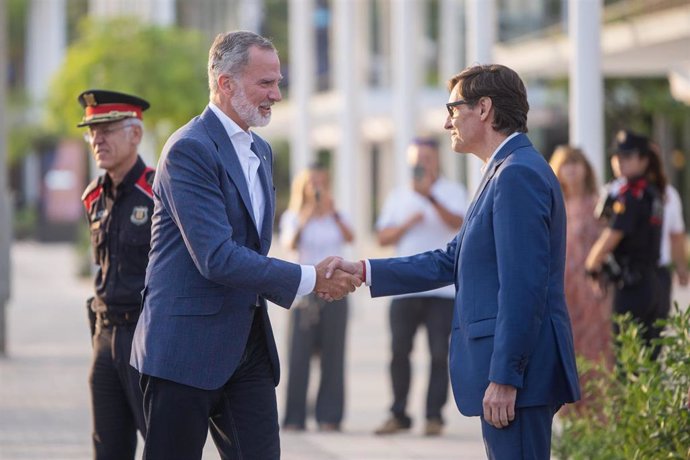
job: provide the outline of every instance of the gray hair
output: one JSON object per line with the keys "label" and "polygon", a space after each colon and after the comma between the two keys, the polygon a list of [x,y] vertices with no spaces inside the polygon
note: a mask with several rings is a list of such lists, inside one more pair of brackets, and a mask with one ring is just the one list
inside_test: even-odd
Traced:
{"label": "gray hair", "polygon": [[123,125],[127,134],[128,139],[130,139],[132,135],[132,131],[128,128],[135,126],[139,127],[142,133],[142,138],[140,139],[140,143],[143,138],[144,125],[142,120],[134,117],[129,118],[125,119]]}
{"label": "gray hair", "polygon": [[209,51],[208,72],[210,99],[213,100],[218,90],[218,77],[222,74],[230,75],[234,77],[240,76],[249,60],[249,49],[253,46],[266,50],[271,50],[276,51],[275,47],[269,39],[248,31],[235,31],[222,33],[217,35]]}

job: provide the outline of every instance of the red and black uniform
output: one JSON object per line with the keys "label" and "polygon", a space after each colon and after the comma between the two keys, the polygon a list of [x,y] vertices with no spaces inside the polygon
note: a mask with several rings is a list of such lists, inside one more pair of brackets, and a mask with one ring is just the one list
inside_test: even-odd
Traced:
{"label": "red and black uniform", "polygon": [[613,213],[609,225],[612,229],[621,231],[624,236],[612,253],[621,270],[620,279],[617,284],[614,299],[614,311],[620,314],[628,312],[646,328],[644,338],[648,341],[659,336],[660,330],[652,325],[659,317],[659,312],[663,310],[659,305],[660,299],[658,282],[656,272],[660,250],[661,234],[663,215],[663,198],[654,185],[650,184],[643,178],[629,179],[621,189],[612,207]]}
{"label": "red and black uniform", "polygon": [[95,297],[92,307],[93,311],[112,317],[112,321],[126,320],[128,314],[136,321],[141,302],[141,292],[144,286],[144,277],[150,248],[151,218],[153,211],[153,196],[151,187],[155,170],[146,167],[140,157],[137,162],[114,191],[108,174],[99,177],[88,186],[82,198],[88,217],[94,261],[99,266],[95,279]]}
{"label": "red and black uniform", "polygon": [[136,163],[117,187],[113,186],[110,176],[106,174],[93,181],[87,188],[82,197],[89,223],[94,260],[98,267],[95,279],[95,296],[89,304],[95,320],[92,326],[94,357],[90,378],[93,411],[95,459],[134,459],[138,429],[145,438],[142,394],[138,384],[139,374],[129,364],[132,340],[140,309],[150,242],[153,201],[152,186],[154,171],[139,158]]}

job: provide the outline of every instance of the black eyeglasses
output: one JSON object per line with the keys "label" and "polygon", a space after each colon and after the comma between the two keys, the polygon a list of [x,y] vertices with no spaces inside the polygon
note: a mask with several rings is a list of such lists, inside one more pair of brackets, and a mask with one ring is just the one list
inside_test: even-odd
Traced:
{"label": "black eyeglasses", "polygon": [[455,118],[455,107],[465,104],[470,104],[470,101],[464,100],[457,100],[457,101],[446,103],[446,107],[451,118]]}

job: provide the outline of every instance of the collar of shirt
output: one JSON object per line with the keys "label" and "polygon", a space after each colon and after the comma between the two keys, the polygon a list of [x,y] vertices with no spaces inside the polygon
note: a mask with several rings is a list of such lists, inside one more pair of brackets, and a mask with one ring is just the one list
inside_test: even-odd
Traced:
{"label": "collar of shirt", "polygon": [[[118,193],[133,186],[141,176],[146,166],[140,156],[137,156],[137,160],[134,166],[127,173],[120,184],[118,184],[117,189]],[[109,175],[106,173],[103,177],[102,184],[105,192],[110,195],[112,194],[112,181]]]}
{"label": "collar of shirt", "polygon": [[251,131],[245,131],[219,108],[214,103],[210,102],[209,107],[219,119],[232,143],[242,167],[243,172],[249,184],[249,178],[247,177],[248,165],[250,161],[250,156],[257,156],[250,150],[253,139]]}
{"label": "collar of shirt", "polygon": [[508,141],[519,134],[519,132],[514,132],[505,139],[504,140],[496,149],[492,154],[488,161],[482,165],[481,169],[481,173],[483,174],[487,171],[488,167],[493,161],[497,153],[506,145]]}
{"label": "collar of shirt", "polygon": [[260,232],[263,222],[263,214],[265,210],[265,198],[262,193],[261,186],[259,185],[257,172],[261,162],[259,158],[251,149],[253,138],[251,131],[244,131],[236,123],[214,104],[210,102],[209,107],[220,120],[230,139],[238,158],[250,195],[250,199],[252,203],[252,211],[257,228]]}

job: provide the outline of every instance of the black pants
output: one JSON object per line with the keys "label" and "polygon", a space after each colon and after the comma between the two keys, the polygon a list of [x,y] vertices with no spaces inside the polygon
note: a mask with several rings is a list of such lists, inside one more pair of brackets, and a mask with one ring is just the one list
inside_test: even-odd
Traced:
{"label": "black pants", "polygon": [[320,379],[315,411],[315,417],[318,424],[326,423],[340,425],[343,417],[344,405],[344,364],[346,329],[348,313],[347,299],[326,303],[314,295],[308,295],[292,308],[290,323],[290,337],[289,370],[285,418],[283,423],[305,428],[307,392],[309,379],[311,357],[315,354],[320,355]]}
{"label": "black pants", "polygon": [[[662,298],[658,275],[653,267],[641,273],[641,279],[633,285],[629,285],[616,289],[614,296],[614,312],[620,314],[631,313],[632,317],[644,327],[643,338],[648,346],[652,339],[659,338],[662,329],[654,325],[657,320],[668,317],[668,305]],[[653,352],[653,356],[655,359],[660,350],[657,346]]]}
{"label": "black pants", "polygon": [[144,374],[141,376],[148,433],[144,450],[144,460],[193,460],[202,458],[202,453],[209,429],[222,459],[251,460],[275,460],[280,458],[280,447],[274,379],[261,316],[257,310],[241,362],[226,384],[216,390],[205,390]]}
{"label": "black pants", "polygon": [[409,423],[410,419],[406,410],[407,400],[410,386],[411,374],[410,354],[412,350],[414,337],[419,326],[423,324],[426,328],[431,358],[430,374],[426,402],[426,419],[442,419],[441,410],[447,400],[449,380],[448,367],[448,352],[453,312],[453,299],[434,297],[410,297],[392,300],[390,311],[390,323],[392,335],[392,357],[390,369],[394,400],[391,411],[395,417]]}
{"label": "black pants", "polygon": [[107,327],[98,321],[93,339],[93,361],[89,380],[92,402],[94,459],[99,460],[111,459],[118,460],[134,459],[137,441],[137,429],[145,437],[142,395],[139,385],[139,373],[129,363],[133,335],[135,324],[119,326],[112,325]]}
{"label": "black pants", "polygon": [[671,267],[665,266],[663,267],[658,267],[656,270],[659,293],[659,307],[660,309],[658,315],[661,318],[667,318],[670,312],[672,303],[672,272]]}

